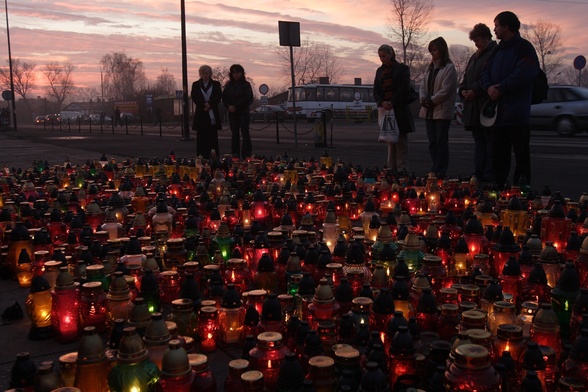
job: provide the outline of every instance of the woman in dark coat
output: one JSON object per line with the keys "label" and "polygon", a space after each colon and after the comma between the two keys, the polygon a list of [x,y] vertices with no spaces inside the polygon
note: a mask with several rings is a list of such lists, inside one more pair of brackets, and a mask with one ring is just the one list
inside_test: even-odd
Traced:
{"label": "woman in dark coat", "polygon": [[[249,108],[253,101],[253,92],[250,83],[246,80],[244,68],[238,64],[233,64],[230,68],[229,80],[225,86],[222,95],[222,99],[225,106],[228,110],[229,125],[231,130],[231,154],[243,160],[252,156],[252,146],[249,128],[250,117]],[[242,136],[242,147],[240,140]]]}
{"label": "woman in dark coat", "polygon": [[220,82],[211,79],[212,75],[212,68],[207,65],[202,65],[199,70],[200,79],[194,82],[192,86],[191,95],[192,101],[196,106],[192,129],[196,131],[197,135],[196,143],[197,151],[197,156],[201,156],[206,159],[210,159],[211,150],[215,150],[217,157],[220,154],[219,149],[218,132],[221,128],[221,119],[218,108],[222,98],[222,91]]}
{"label": "woman in dark coat", "polygon": [[408,172],[408,133],[415,132],[414,120],[412,114],[410,106],[411,95],[410,80],[410,72],[409,67],[396,61],[394,49],[389,45],[384,44],[379,47],[378,54],[382,64],[377,70],[374,81],[373,94],[380,112],[393,109],[399,129],[399,138],[398,143],[388,143],[388,149],[387,164],[388,168],[395,172]]}
{"label": "woman in dark coat", "polygon": [[489,182],[493,180],[492,165],[492,129],[481,126],[479,118],[482,107],[489,98],[487,93],[479,82],[483,68],[488,61],[497,44],[492,38],[492,34],[489,27],[481,23],[475,25],[469,34],[469,38],[474,42],[477,50],[471,57],[468,62],[464,77],[459,87],[459,94],[464,99],[463,122],[465,130],[471,131],[475,142],[474,159],[474,174],[480,182]]}

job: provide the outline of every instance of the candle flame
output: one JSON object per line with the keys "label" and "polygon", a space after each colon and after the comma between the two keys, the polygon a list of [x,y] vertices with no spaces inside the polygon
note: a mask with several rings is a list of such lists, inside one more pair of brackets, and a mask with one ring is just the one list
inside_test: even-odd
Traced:
{"label": "candle flame", "polygon": [[269,360],[267,362],[267,368],[270,369],[272,368],[272,362],[273,361]]}

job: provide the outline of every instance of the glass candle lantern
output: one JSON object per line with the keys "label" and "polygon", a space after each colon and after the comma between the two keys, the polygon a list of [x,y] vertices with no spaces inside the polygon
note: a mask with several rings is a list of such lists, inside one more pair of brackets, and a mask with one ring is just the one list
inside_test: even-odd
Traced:
{"label": "glass candle lantern", "polygon": [[247,266],[246,260],[242,258],[230,258],[227,262],[228,269],[225,272],[225,284],[234,284],[240,293],[247,291],[247,290],[251,276],[250,272]]}
{"label": "glass candle lantern", "polygon": [[530,331],[531,339],[539,344],[552,347],[556,351],[558,358],[562,351],[562,346],[559,321],[557,315],[550,304],[542,303],[539,308],[533,319]]}
{"label": "glass candle lantern", "polygon": [[372,299],[365,297],[355,297],[352,301],[352,308],[351,315],[352,313],[353,322],[357,329],[362,324],[369,325],[370,316],[371,312],[371,307],[373,303]]}
{"label": "glass candle lantern", "polygon": [[437,329],[440,339],[450,341],[453,336],[457,334],[457,328],[460,323],[461,319],[458,305],[454,304],[442,304],[441,307],[441,313],[438,319],[438,331]]}
{"label": "glass candle lantern", "polygon": [[180,277],[176,270],[170,270],[164,271],[160,274],[161,279],[160,290],[161,303],[165,304],[171,304],[173,300],[179,298],[180,290],[181,290]]}
{"label": "glass candle lantern", "polygon": [[566,217],[565,212],[560,200],[555,200],[547,216],[542,217],[541,222],[540,238],[544,243],[551,242],[558,250],[563,251],[565,248],[567,239],[569,238],[572,227],[572,222],[570,218]]}
{"label": "glass candle lantern", "polygon": [[153,313],[145,331],[143,338],[147,348],[149,359],[161,370],[163,357],[168,348],[171,338],[171,334],[161,313]]}
{"label": "glass candle lantern", "polygon": [[500,355],[504,351],[509,351],[512,357],[517,364],[519,363],[519,359],[525,348],[525,343],[523,339],[523,330],[520,326],[512,324],[503,324],[498,326],[497,332],[497,336],[494,343],[497,354]]}
{"label": "glass candle lantern", "polygon": [[30,287],[34,274],[33,268],[33,264],[29,254],[26,249],[21,249],[20,253],[18,257],[18,261],[16,271],[16,275],[18,280],[19,286],[23,288]]}
{"label": "glass candle lantern", "polygon": [[194,374],[194,379],[192,387],[192,391],[211,392],[215,392],[217,389],[217,383],[215,378],[209,367],[208,363],[208,359],[206,355],[200,354],[188,354],[189,359],[192,370]]}
{"label": "glass candle lantern", "polygon": [[107,318],[109,325],[113,325],[115,320],[121,318],[125,320],[128,319],[129,310],[131,305],[131,299],[132,295],[125,277],[121,271],[116,271],[109,287],[108,295],[106,295],[107,303]]}
{"label": "glass candle lantern", "polygon": [[75,378],[76,369],[76,365],[78,353],[76,352],[71,352],[61,355],[59,358],[59,372],[64,382],[65,387],[73,387]]}
{"label": "glass candle lantern", "polygon": [[504,301],[498,301],[494,303],[493,312],[488,316],[488,320],[489,330],[494,338],[497,335],[498,327],[504,324],[514,324],[516,320],[515,305],[512,303]]}
{"label": "glass candle lantern", "polygon": [[511,228],[514,236],[517,237],[520,235],[524,235],[529,226],[528,219],[528,213],[523,207],[520,200],[517,196],[513,196],[509,201],[507,208],[500,211],[500,215],[501,221],[503,226],[507,226]]}
{"label": "glass candle lantern", "polygon": [[64,264],[60,261],[50,260],[44,263],[44,276],[47,280],[50,286],[51,290],[53,290],[55,286],[57,277],[60,271],[60,267]]}
{"label": "glass candle lantern", "polygon": [[323,222],[323,240],[327,245],[332,254],[335,247],[339,233],[339,225],[337,222],[337,218],[333,210],[328,210],[324,221]]}
{"label": "glass candle lantern", "polygon": [[52,299],[49,284],[43,276],[37,276],[32,279],[30,292],[26,300],[26,310],[32,322],[28,337],[32,340],[42,340],[50,338],[52,335],[51,321]]}
{"label": "glass candle lantern", "polygon": [[154,391],[160,376],[159,370],[155,364],[149,360],[148,354],[146,346],[134,327],[125,327],[124,334],[121,339],[120,346],[117,357],[117,364],[113,367],[108,376],[108,385],[111,391]]}
{"label": "glass candle lantern", "polygon": [[570,336],[570,324],[573,307],[576,299],[580,293],[580,277],[572,261],[567,261],[558,281],[555,288],[551,290],[551,303],[554,310],[558,317],[560,325],[560,330],[562,337],[567,338]]}
{"label": "glass candle lantern", "polygon": [[198,321],[198,331],[201,341],[201,350],[204,352],[211,352],[216,350],[216,342],[219,326],[218,311],[216,307],[210,306],[203,306],[200,310]]}
{"label": "glass candle lantern", "polygon": [[107,310],[107,299],[100,282],[88,282],[83,284],[81,289],[80,312],[81,327],[93,326],[96,327],[98,333],[102,333],[106,331]]}
{"label": "glass candle lantern", "polygon": [[395,385],[400,376],[408,375],[412,375],[416,373],[416,363],[415,350],[413,338],[407,326],[399,326],[397,331],[392,338],[389,347],[389,353],[388,368],[390,369],[389,374],[389,381],[390,385]]}
{"label": "glass candle lantern", "polygon": [[275,332],[263,332],[258,335],[256,347],[250,351],[250,364],[253,369],[263,373],[267,389],[272,390],[276,390],[280,367],[285,360],[287,349],[282,342],[282,334]]}
{"label": "glass candle lantern", "polygon": [[529,341],[525,350],[519,359],[521,364],[521,371],[519,374],[519,381],[525,378],[527,372],[532,371],[536,373],[542,385],[544,391],[545,389],[545,374],[546,366],[544,358],[539,346],[536,341]]}
{"label": "glass candle lantern", "polygon": [[314,330],[320,321],[329,321],[337,318],[339,309],[339,305],[335,299],[331,288],[327,279],[323,278],[316,289],[312,302],[307,308],[312,316],[312,326]]}
{"label": "glass candle lantern", "polygon": [[501,391],[501,378],[498,372],[492,367],[488,350],[482,346],[474,344],[465,344],[456,348],[454,355],[455,357],[453,363],[449,366],[445,372],[444,383],[445,390],[458,391],[473,391],[496,392]]}
{"label": "glass candle lantern", "polygon": [[186,298],[181,298],[171,301],[172,311],[168,318],[169,320],[174,322],[177,326],[179,335],[192,337],[196,336],[197,328],[197,318],[194,312],[193,301]]}
{"label": "glass candle lantern", "polygon": [[224,390],[227,392],[242,392],[241,379],[241,375],[246,372],[249,368],[249,361],[244,359],[235,359],[230,361],[228,365],[229,371],[224,383]]}
{"label": "glass candle lantern", "polygon": [[313,356],[308,361],[308,372],[307,379],[311,381],[316,391],[317,392],[323,392],[336,390],[337,380],[335,369],[335,362],[333,358],[326,356]]}
{"label": "glass candle lantern", "polygon": [[228,345],[234,345],[242,343],[244,340],[244,321],[246,311],[242,304],[239,294],[234,285],[228,284],[226,292],[221,303],[221,307],[218,312],[219,326],[219,341]]}
{"label": "glass candle lantern", "polygon": [[77,338],[80,331],[79,306],[79,283],[74,282],[73,278],[69,272],[67,267],[61,267],[56,280],[56,284],[54,289],[51,293],[52,298],[51,321],[54,335],[57,340],[62,343],[67,343],[73,341]]}
{"label": "glass candle lantern", "polygon": [[186,350],[182,346],[182,341],[175,339],[169,342],[169,349],[164,355],[162,361],[161,376],[157,383],[161,392],[190,392],[195,376],[192,370]]}
{"label": "glass candle lantern", "polygon": [[98,334],[95,327],[85,327],[78,348],[74,383],[73,386],[83,391],[94,392],[101,392],[109,390],[107,379],[110,366],[107,360],[106,351],[101,338]]}
{"label": "glass candle lantern", "polygon": [[185,248],[185,238],[171,238],[166,241],[166,248],[164,254],[164,264],[167,270],[177,270],[179,266],[184,265],[188,260],[187,251]]}

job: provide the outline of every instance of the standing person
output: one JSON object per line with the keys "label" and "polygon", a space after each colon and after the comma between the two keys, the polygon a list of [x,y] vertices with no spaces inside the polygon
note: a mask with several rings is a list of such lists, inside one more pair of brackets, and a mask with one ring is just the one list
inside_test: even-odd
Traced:
{"label": "standing person", "polygon": [[535,49],[531,43],[520,36],[520,22],[517,16],[508,10],[498,14],[494,20],[494,30],[496,37],[500,41],[489,62],[482,72],[481,85],[487,92],[491,100],[497,101],[496,116],[493,126],[492,158],[494,177],[499,189],[503,189],[508,178],[511,164],[511,152],[513,150],[516,162],[513,179],[516,185],[523,176],[529,184],[531,180],[530,136],[530,111],[532,95],[532,84],[539,71],[539,62]]}
{"label": "standing person", "polygon": [[440,178],[446,177],[449,161],[449,151],[448,134],[451,121],[454,117],[457,85],[457,74],[456,69],[449,57],[448,45],[441,36],[429,42],[428,49],[433,59],[426,71],[420,86],[421,107],[419,116],[425,119],[429,150],[432,161],[431,172]]}
{"label": "standing person", "polygon": [[[246,80],[244,68],[238,64],[234,64],[230,66],[229,79],[224,88],[222,95],[222,100],[225,106],[228,110],[229,125],[232,133],[231,140],[231,154],[240,159],[245,159],[252,156],[252,146],[249,128],[250,116],[249,111],[249,107],[253,102],[253,94],[251,84]],[[243,139],[241,147],[240,136]]]}
{"label": "standing person", "polygon": [[483,67],[486,64],[497,44],[492,38],[492,34],[489,27],[482,23],[475,25],[469,34],[469,39],[474,42],[477,50],[469,59],[463,79],[459,87],[459,93],[464,102],[463,119],[464,127],[466,131],[471,131],[475,142],[474,157],[474,174],[480,182],[490,182],[493,180],[492,169],[492,129],[482,126],[480,122],[480,112],[484,104],[488,99],[488,95],[480,83],[480,79]]}
{"label": "standing person", "polygon": [[119,108],[118,105],[115,109],[114,116],[114,120],[113,118],[114,123],[114,127],[118,127],[116,126],[118,125],[122,126],[121,113]]}
{"label": "standing person", "polygon": [[196,141],[197,155],[206,159],[210,159],[211,150],[215,150],[218,157],[220,153],[219,148],[218,132],[222,127],[218,107],[222,98],[222,91],[220,82],[212,79],[212,68],[207,65],[202,65],[199,69],[199,73],[200,79],[192,83],[191,96],[192,100],[196,107],[194,115],[192,129],[196,131]]}
{"label": "standing person", "polygon": [[378,55],[382,64],[376,71],[374,82],[373,94],[379,110],[383,114],[384,111],[393,109],[399,129],[399,138],[398,143],[388,143],[387,167],[395,172],[408,172],[408,134],[415,131],[414,122],[408,101],[410,94],[410,71],[409,67],[396,61],[394,49],[390,45],[384,44],[378,48]]}

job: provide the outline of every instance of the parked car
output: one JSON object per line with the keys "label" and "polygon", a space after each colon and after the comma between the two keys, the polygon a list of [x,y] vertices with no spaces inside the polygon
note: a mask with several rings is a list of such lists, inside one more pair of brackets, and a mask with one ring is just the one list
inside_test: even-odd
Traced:
{"label": "parked car", "polygon": [[[89,117],[89,121],[93,124],[98,124],[101,122],[101,118],[100,114],[90,114]],[[110,123],[112,120],[111,116],[105,115],[103,119],[103,123]]]}
{"label": "parked car", "polygon": [[36,116],[35,119],[34,123],[38,125],[44,124],[45,120],[45,116]]}
{"label": "parked car", "polygon": [[45,116],[45,124],[56,125],[54,124],[59,124],[61,120],[60,118],[60,114],[49,114]]}
{"label": "parked car", "polygon": [[540,103],[531,106],[531,114],[530,123],[531,129],[536,129],[555,130],[559,135],[566,136],[570,136],[578,132],[584,131],[588,131],[588,88],[573,86],[550,86],[547,95],[547,99]]}
{"label": "parked car", "polygon": [[289,114],[284,106],[278,105],[263,105],[250,112],[250,121],[253,122],[260,121],[266,123],[270,123],[276,121],[283,122]]}

